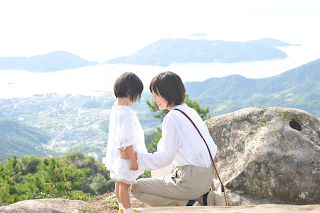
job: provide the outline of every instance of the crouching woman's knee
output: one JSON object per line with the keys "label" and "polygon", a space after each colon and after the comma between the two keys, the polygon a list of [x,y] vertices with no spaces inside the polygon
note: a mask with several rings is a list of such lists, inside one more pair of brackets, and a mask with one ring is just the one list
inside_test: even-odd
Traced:
{"label": "crouching woman's knee", "polygon": [[140,184],[138,183],[134,183],[136,184],[132,184],[131,187],[131,192],[134,197],[138,199],[138,200],[143,199],[143,194],[145,193],[142,188]]}

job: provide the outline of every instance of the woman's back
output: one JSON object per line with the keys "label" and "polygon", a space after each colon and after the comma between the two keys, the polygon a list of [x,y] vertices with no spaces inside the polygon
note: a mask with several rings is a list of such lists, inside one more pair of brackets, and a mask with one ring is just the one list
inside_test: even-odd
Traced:
{"label": "woman's back", "polygon": [[179,133],[178,148],[176,156],[173,163],[178,166],[189,165],[193,165],[201,167],[210,167],[211,163],[211,159],[206,145],[196,129],[189,119],[183,114],[179,111],[174,109],[178,109],[186,113],[197,127],[202,135],[206,141],[208,145],[213,158],[216,154],[217,148],[209,133],[208,129],[196,111],[185,104],[174,106],[174,108],[168,114],[165,119],[171,119],[175,122],[167,123],[173,125],[172,128],[176,128]]}

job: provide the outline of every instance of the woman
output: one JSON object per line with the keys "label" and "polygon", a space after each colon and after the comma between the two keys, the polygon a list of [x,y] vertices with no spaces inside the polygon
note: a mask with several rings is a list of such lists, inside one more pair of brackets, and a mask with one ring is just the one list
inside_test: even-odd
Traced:
{"label": "woman", "polygon": [[[168,71],[157,75],[150,83],[150,90],[153,95],[153,100],[158,106],[160,110],[168,109],[169,113],[164,117],[162,125],[162,137],[158,143],[156,153],[136,153],[136,157],[138,161],[138,168],[141,170],[154,170],[162,168],[172,163],[175,164],[170,176],[166,176],[159,178],[146,178],[138,179],[136,183],[132,185],[131,191],[134,197],[143,202],[151,206],[182,206],[207,205],[213,205],[213,197],[211,192],[207,192],[211,184],[214,171],[208,150],[203,140],[193,125],[184,114],[174,109],[179,109],[188,115],[200,131],[207,143],[211,152],[213,159],[217,151],[217,147],[212,139],[206,126],[197,112],[183,103],[185,98],[185,88],[179,76],[172,72]],[[119,148],[121,158],[128,159],[128,155],[124,149]]]}

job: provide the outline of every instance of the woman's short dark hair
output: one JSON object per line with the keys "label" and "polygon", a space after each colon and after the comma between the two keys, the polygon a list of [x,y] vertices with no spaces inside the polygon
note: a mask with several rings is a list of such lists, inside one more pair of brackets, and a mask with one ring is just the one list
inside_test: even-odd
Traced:
{"label": "woman's short dark hair", "polygon": [[135,101],[140,100],[142,91],[143,91],[143,84],[139,77],[135,74],[131,72],[126,72],[119,76],[114,84],[114,93],[117,98],[122,98],[129,97],[131,101]]}
{"label": "woman's short dark hair", "polygon": [[183,103],[185,99],[185,95],[186,91],[183,83],[180,77],[176,74],[170,71],[166,71],[166,72],[161,73],[154,77],[151,82],[149,87],[150,91],[156,93],[156,94],[161,96],[168,101],[168,106],[175,105],[179,105]]}

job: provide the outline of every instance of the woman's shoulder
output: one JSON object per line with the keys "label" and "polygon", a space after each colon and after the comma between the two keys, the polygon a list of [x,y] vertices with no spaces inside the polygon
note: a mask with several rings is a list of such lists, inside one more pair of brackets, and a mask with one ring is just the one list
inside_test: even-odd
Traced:
{"label": "woman's shoulder", "polygon": [[193,120],[201,119],[200,115],[198,114],[196,110],[190,107],[187,104],[183,103],[185,104],[175,106],[171,111],[171,117],[181,118],[185,118],[185,116],[181,111],[183,112],[189,117]]}
{"label": "woman's shoulder", "polygon": [[168,113],[167,114],[164,118],[164,122],[166,120],[176,120],[181,118],[182,114],[179,110],[180,110],[188,114],[189,109],[188,109],[189,107],[185,104],[181,104],[183,105],[178,105],[174,106],[172,110]]}
{"label": "woman's shoulder", "polygon": [[183,113],[189,114],[191,111],[193,114],[194,109],[190,108],[187,104],[184,103],[180,105],[177,105],[174,107],[173,108],[170,112],[172,115],[181,115],[181,112],[179,111],[185,112]]}

